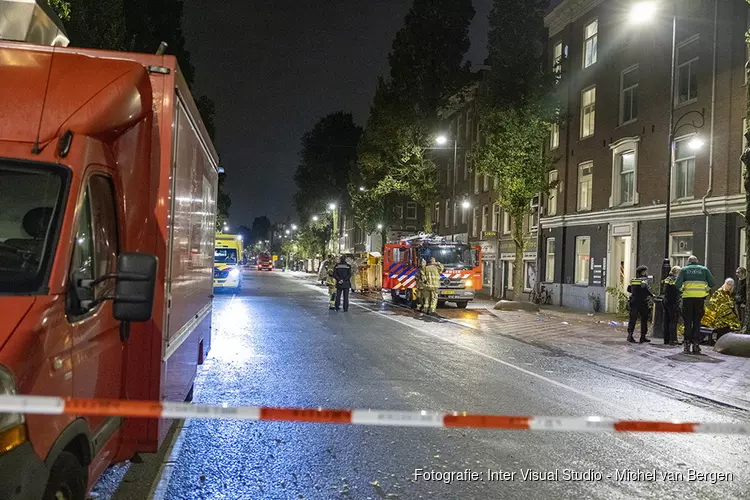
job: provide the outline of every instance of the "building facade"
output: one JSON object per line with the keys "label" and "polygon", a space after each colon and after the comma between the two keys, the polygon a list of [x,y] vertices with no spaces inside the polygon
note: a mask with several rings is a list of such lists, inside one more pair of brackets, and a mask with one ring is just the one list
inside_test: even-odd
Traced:
{"label": "building facade", "polygon": [[[542,279],[553,292],[555,303],[586,310],[598,299],[610,312],[616,310],[616,297],[606,289],[624,288],[639,264],[648,265],[650,273],[658,279],[666,247],[672,265],[684,264],[691,253],[707,264],[718,280],[733,275],[737,265],[745,265],[743,220],[744,200],[741,157],[746,106],[745,47],[744,34],[748,26],[748,6],[744,0],[680,0],[676,5],[674,102],[670,102],[673,16],[671,12],[641,12],[634,18],[630,9],[638,2],[618,0],[563,0],[544,19],[549,29],[549,64],[559,72],[558,89],[563,105],[561,124],[552,129],[548,150],[558,159],[549,179],[558,183],[544,199],[540,242]],[[670,143],[670,107],[674,107],[674,143]],[[671,216],[667,228],[666,205],[671,202]]]}

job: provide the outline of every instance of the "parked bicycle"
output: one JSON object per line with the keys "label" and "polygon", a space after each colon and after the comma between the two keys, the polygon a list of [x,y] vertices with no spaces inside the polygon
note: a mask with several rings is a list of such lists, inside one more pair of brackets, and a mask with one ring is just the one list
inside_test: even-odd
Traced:
{"label": "parked bicycle", "polygon": [[552,305],[552,296],[549,290],[547,290],[542,284],[541,286],[532,288],[532,289],[529,293],[529,298],[530,302],[540,305]]}

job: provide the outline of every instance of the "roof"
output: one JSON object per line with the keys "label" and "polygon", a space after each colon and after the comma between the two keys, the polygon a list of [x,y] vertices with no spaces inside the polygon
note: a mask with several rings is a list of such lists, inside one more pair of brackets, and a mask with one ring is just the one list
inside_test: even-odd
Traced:
{"label": "roof", "polygon": [[33,143],[39,134],[40,145],[50,141],[68,129],[78,134],[104,138],[108,135],[119,135],[152,111],[152,92],[148,72],[141,64],[128,60],[99,58],[59,49],[35,50],[35,46],[3,44],[0,48],[0,99],[4,103],[0,125],[0,140]]}

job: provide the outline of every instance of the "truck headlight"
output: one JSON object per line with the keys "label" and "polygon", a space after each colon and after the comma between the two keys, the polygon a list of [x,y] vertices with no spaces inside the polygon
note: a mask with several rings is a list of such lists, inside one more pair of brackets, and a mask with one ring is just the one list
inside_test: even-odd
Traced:
{"label": "truck headlight", "polygon": [[465,288],[473,288],[473,283],[471,279],[467,279],[465,283]]}
{"label": "truck headlight", "polygon": [[229,277],[231,278],[235,278],[239,277],[240,273],[240,270],[236,268],[233,268],[229,273]]}
{"label": "truck headlight", "polygon": [[[16,447],[26,441],[26,434],[23,414],[17,413],[4,413],[0,412],[0,453],[4,453]],[[11,374],[4,368],[0,365],[0,396],[15,396],[17,393],[15,382]]]}

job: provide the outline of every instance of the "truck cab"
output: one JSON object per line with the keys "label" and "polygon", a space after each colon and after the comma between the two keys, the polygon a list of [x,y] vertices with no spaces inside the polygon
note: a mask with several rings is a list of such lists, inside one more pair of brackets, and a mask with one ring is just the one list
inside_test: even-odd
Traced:
{"label": "truck cab", "polygon": [[238,293],[241,291],[243,278],[241,265],[243,257],[242,252],[243,243],[241,235],[237,235],[218,233],[216,237],[214,256],[213,284],[215,291],[226,290],[230,290]]}
{"label": "truck cab", "polygon": [[422,259],[428,262],[433,257],[446,268],[441,275],[441,283],[438,295],[439,305],[451,302],[464,309],[475,297],[476,291],[482,289],[481,247],[472,247],[464,243],[448,241],[443,237],[431,235],[421,234],[386,244],[383,265],[383,289],[390,290],[393,301],[405,301],[412,305],[416,305],[417,270]]}

